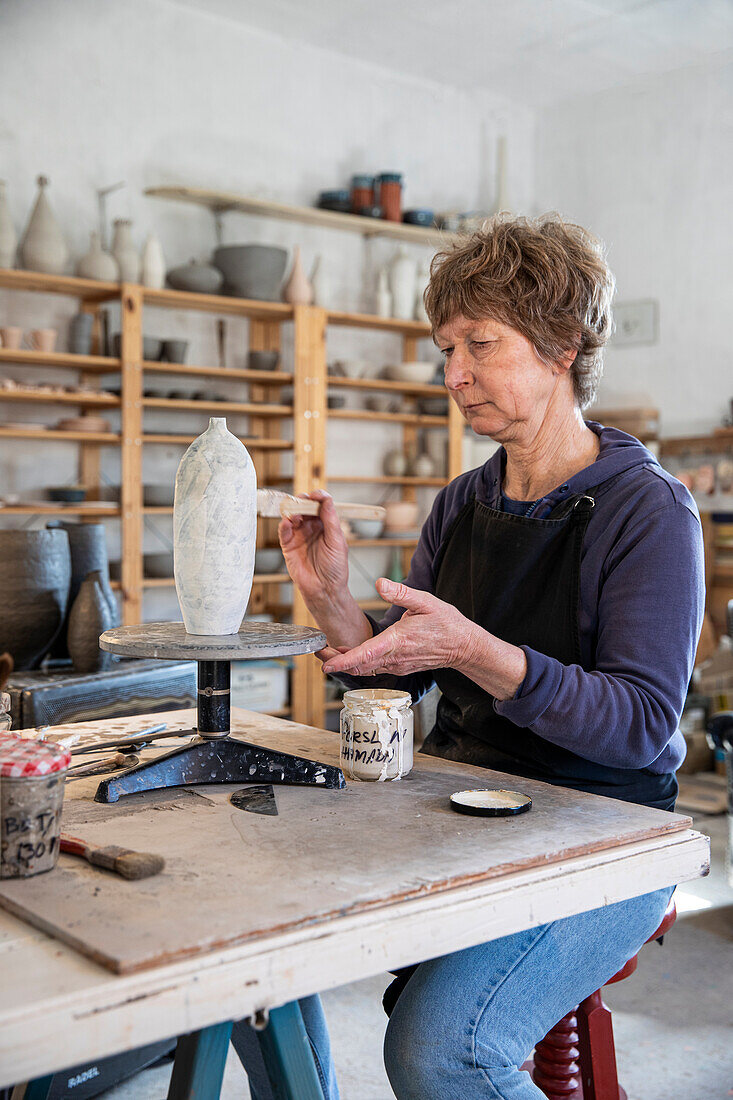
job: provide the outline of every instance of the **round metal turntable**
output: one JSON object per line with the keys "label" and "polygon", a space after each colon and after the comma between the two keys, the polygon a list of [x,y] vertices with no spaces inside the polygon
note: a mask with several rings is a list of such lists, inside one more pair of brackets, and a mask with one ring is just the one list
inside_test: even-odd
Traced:
{"label": "round metal turntable", "polygon": [[339,788],[346,786],[343,774],[338,768],[230,738],[230,661],[281,657],[314,652],[326,646],[326,636],[320,630],[294,625],[244,621],[237,634],[215,636],[187,634],[182,622],[159,622],[117,628],[104,632],[99,639],[100,648],[121,656],[198,661],[198,692],[196,741],[129,769],[101,783],[94,798],[100,802],[115,802],[124,794],[167,787],[226,782],[281,782]]}

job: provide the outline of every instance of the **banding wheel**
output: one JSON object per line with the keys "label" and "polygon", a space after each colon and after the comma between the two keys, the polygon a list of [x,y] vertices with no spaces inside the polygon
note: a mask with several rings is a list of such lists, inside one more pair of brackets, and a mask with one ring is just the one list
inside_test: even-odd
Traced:
{"label": "banding wheel", "polygon": [[231,661],[282,657],[313,652],[326,646],[325,634],[312,628],[289,625],[244,621],[238,634],[217,636],[189,635],[181,622],[152,623],[117,628],[100,635],[100,648],[121,656],[179,660],[196,660],[198,665],[197,729],[189,732],[199,735],[194,743],[173,750],[103,781],[96,792],[95,801],[116,802],[121,795],[142,791],[207,783],[240,782],[301,784],[337,788],[345,787],[343,773],[337,768],[230,737],[230,695]]}

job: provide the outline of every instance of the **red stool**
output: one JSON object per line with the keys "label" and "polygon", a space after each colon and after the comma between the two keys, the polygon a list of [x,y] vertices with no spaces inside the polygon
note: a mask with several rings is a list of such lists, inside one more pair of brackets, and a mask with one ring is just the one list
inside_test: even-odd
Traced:
{"label": "red stool", "polygon": [[[585,999],[578,1008],[559,1021],[537,1045],[533,1059],[525,1063],[523,1067],[529,1070],[533,1080],[549,1100],[627,1100],[627,1095],[618,1082],[611,1012],[605,1005],[598,990]],[[661,941],[676,919],[676,905],[671,899],[661,924],[647,942],[654,940]],[[634,972],[638,963],[638,953],[605,984],[610,985],[624,979]]]}

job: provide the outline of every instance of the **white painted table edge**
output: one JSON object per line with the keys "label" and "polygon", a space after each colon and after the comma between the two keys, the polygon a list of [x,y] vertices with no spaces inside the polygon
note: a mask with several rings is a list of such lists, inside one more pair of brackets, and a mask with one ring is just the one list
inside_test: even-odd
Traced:
{"label": "white painted table edge", "polygon": [[[0,1014],[0,1087],[229,1019],[237,1019],[297,998],[517,931],[704,875],[709,867],[709,839],[693,830],[682,830],[429,895],[383,906],[179,962],[125,975],[114,975],[59,942],[0,912],[0,929],[6,928],[1,965],[4,976]],[[41,990],[48,960],[59,991]]]}

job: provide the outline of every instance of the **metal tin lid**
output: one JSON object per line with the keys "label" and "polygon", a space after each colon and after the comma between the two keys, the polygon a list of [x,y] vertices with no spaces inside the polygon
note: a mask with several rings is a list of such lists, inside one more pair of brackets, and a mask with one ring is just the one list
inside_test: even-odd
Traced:
{"label": "metal tin lid", "polygon": [[0,737],[0,778],[33,778],[64,771],[69,767],[71,760],[71,753],[57,744],[41,740],[26,740],[3,733]]}
{"label": "metal tin lid", "polygon": [[528,811],[532,805],[532,801],[530,797],[520,792],[500,789],[470,789],[452,793],[450,797],[450,807],[456,812],[472,816],[512,816]]}

